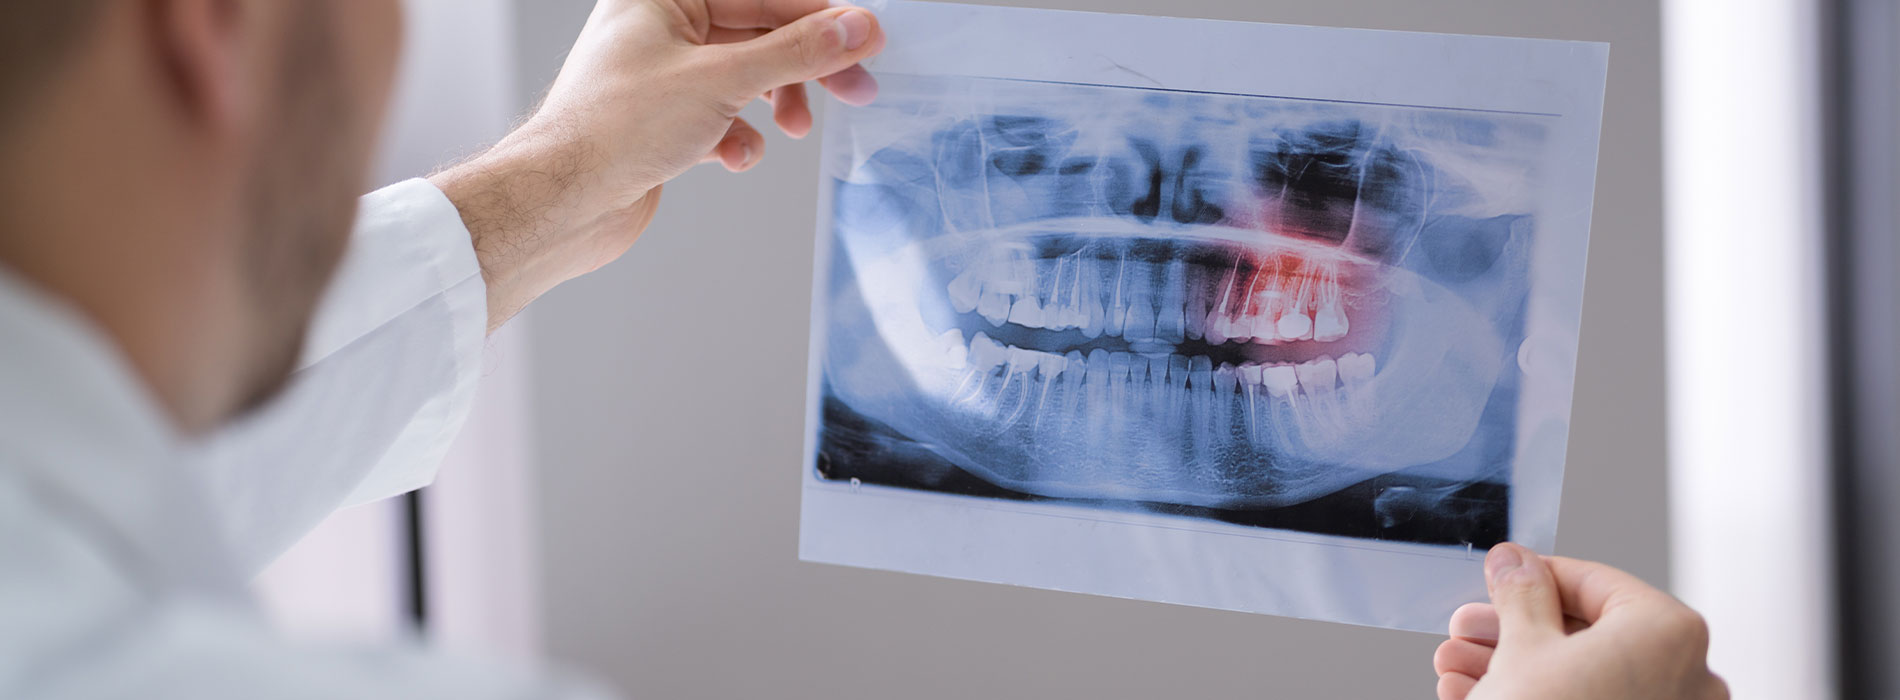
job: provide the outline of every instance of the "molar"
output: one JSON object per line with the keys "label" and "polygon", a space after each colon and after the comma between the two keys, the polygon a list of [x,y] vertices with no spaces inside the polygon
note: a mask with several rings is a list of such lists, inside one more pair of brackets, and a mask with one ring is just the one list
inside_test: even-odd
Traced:
{"label": "molar", "polygon": [[1330,393],[1336,389],[1337,370],[1335,361],[1327,356],[1321,359],[1300,364],[1296,369],[1300,387],[1308,394]]}
{"label": "molar", "polygon": [[1312,338],[1313,323],[1308,310],[1312,302],[1311,290],[1313,285],[1311,279],[1303,278],[1289,278],[1279,290],[1282,302],[1279,306],[1274,332],[1283,340],[1299,340]]}
{"label": "molar", "polygon": [[1338,358],[1338,370],[1343,383],[1349,387],[1357,387],[1369,382],[1373,377],[1375,370],[1375,362],[1372,355],[1361,353],[1350,353]]}
{"label": "molar", "polygon": [[1287,340],[1294,340],[1310,338],[1313,328],[1312,320],[1302,311],[1293,310],[1281,315],[1276,323],[1275,330],[1280,338]]}
{"label": "molar", "polygon": [[1264,365],[1249,363],[1241,366],[1240,371],[1242,381],[1244,385],[1258,386],[1263,384]]}
{"label": "molar", "polygon": [[1323,342],[1329,342],[1339,340],[1345,336],[1349,328],[1348,321],[1341,303],[1336,299],[1322,305],[1315,316],[1313,329],[1314,339]]}
{"label": "molar", "polygon": [[959,313],[969,313],[975,310],[980,298],[981,282],[973,265],[962,270],[948,285],[948,294],[954,310]]}
{"label": "molar", "polygon": [[961,330],[954,328],[938,336],[936,341],[942,349],[950,367],[962,367],[968,362],[968,348]]}
{"label": "molar", "polygon": [[1280,342],[1276,329],[1276,325],[1271,316],[1267,315],[1266,306],[1262,305],[1262,314],[1255,319],[1250,340],[1255,343],[1272,345]]}
{"label": "molar", "polygon": [[1254,296],[1254,323],[1250,340],[1264,344],[1279,344],[1281,337],[1277,323],[1283,302],[1281,302],[1281,290],[1269,287]]}
{"label": "molar", "polygon": [[1024,296],[1016,301],[1011,307],[1008,317],[1008,321],[1015,324],[1032,328],[1044,328],[1044,313],[1034,297]]}
{"label": "molar", "polygon": [[992,263],[994,272],[984,286],[986,293],[994,292],[1013,297],[1028,295],[1034,292],[1033,285],[1036,279],[1034,263],[1022,254],[1010,254],[1005,258],[1001,258]]}
{"label": "molar", "polygon": [[990,371],[1002,365],[1008,358],[1009,353],[1004,345],[992,339],[983,332],[978,332],[972,339],[968,356],[969,361],[977,370]]}
{"label": "molar", "polygon": [[1008,370],[1010,374],[1025,374],[1040,365],[1041,361],[1040,356],[1048,354],[1013,346],[1007,346]]}
{"label": "molar", "polygon": [[1268,366],[1263,373],[1263,379],[1271,397],[1286,398],[1291,396],[1298,386],[1295,370],[1293,366],[1284,364]]}

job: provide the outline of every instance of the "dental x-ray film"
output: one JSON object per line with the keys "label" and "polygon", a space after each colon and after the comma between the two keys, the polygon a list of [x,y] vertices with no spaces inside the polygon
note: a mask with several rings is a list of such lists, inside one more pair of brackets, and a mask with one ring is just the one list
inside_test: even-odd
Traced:
{"label": "dental x-ray film", "polygon": [[1483,599],[1482,554],[1507,538],[1547,551],[1554,539],[1572,386],[1607,52],[1601,44],[1238,23],[893,1],[880,14],[890,47],[869,66],[882,89],[870,107],[832,106],[825,121],[800,555],[806,560],[1439,633],[1457,605]]}

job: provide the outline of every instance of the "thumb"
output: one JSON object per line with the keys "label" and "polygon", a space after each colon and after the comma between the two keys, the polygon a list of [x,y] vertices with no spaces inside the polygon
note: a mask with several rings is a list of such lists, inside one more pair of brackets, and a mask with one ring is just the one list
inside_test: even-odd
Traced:
{"label": "thumb", "polygon": [[722,49],[735,53],[732,64],[738,68],[728,85],[733,90],[735,98],[748,101],[771,89],[832,75],[874,55],[884,44],[874,15],[862,8],[848,7],[813,13],[755,39],[724,45]]}
{"label": "thumb", "polygon": [[1487,557],[1485,568],[1488,589],[1499,618],[1499,648],[1543,641],[1564,636],[1564,619],[1561,600],[1554,576],[1547,563],[1536,553],[1513,543],[1503,543],[1493,547]]}

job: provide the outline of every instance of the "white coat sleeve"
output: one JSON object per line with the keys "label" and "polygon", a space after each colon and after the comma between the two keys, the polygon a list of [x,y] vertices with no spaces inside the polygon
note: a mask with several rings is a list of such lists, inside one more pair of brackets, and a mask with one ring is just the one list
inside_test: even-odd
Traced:
{"label": "white coat sleeve", "polygon": [[[270,629],[265,618],[238,594],[182,582],[151,567],[152,557],[165,558],[179,552],[136,548],[115,533],[116,520],[90,515],[83,498],[42,497],[58,491],[0,468],[0,620],[0,699],[188,698],[192,700],[450,698],[458,700],[604,700],[613,696],[607,687],[556,668],[464,656],[409,639],[383,644],[323,644],[288,639]],[[163,462],[151,462],[147,473],[128,475],[127,481],[141,486],[169,478]],[[197,500],[172,501],[142,493],[141,502],[176,505]],[[153,516],[154,527],[166,528],[161,507]]]}
{"label": "white coat sleeve", "polygon": [[453,204],[431,183],[417,178],[364,197],[349,250],[312,323],[300,368],[278,398],[206,443],[203,463],[211,494],[240,565],[256,572],[337,508],[404,493],[428,484],[467,414],[478,379],[487,326],[486,290],[469,234]]}

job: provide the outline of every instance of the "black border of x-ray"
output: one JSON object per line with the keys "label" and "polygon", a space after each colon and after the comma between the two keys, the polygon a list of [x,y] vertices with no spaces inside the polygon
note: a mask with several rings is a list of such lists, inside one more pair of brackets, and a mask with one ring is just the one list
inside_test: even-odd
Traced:
{"label": "black border of x-ray", "polygon": [[1835,573],[1836,676],[1840,698],[1900,698],[1900,544],[1900,512],[1894,511],[1892,497],[1900,492],[1900,293],[1895,199],[1900,189],[1900,68],[1895,43],[1900,40],[1900,12],[1891,0],[1821,0],[1818,62],[1823,144],[1822,182],[1825,234],[1828,416]]}

